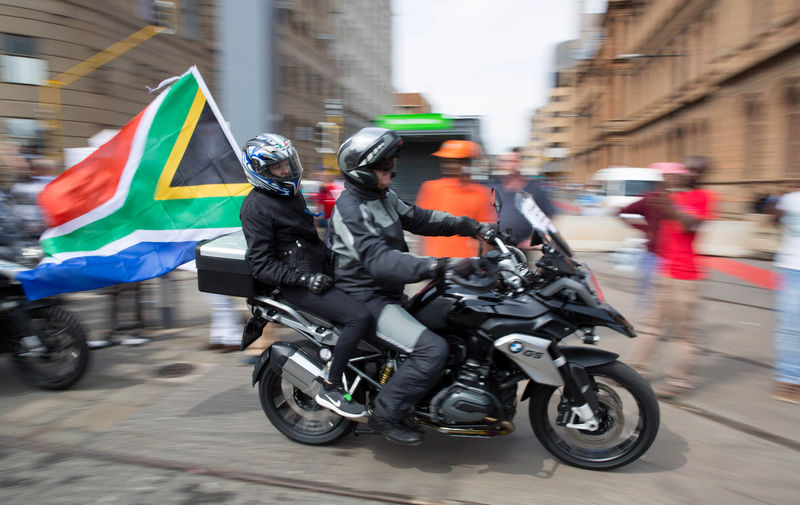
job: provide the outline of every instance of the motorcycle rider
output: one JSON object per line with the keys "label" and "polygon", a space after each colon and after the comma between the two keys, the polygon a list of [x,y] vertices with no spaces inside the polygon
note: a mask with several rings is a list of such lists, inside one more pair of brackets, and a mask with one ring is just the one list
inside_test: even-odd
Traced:
{"label": "motorcycle rider", "polygon": [[246,256],[253,277],[263,284],[280,287],[282,296],[294,305],[344,325],[333,355],[328,376],[315,400],[321,405],[345,417],[354,418],[366,415],[365,406],[353,400],[343,387],[342,378],[346,364],[355,352],[359,339],[374,331],[374,319],[355,301],[342,291],[334,287],[330,272],[329,252],[319,237],[314,224],[314,216],[307,208],[299,187],[303,170],[296,151],[288,139],[278,134],[265,133],[248,141],[244,147],[243,159],[246,176],[254,188],[245,199],[241,208],[240,217],[247,244]]}
{"label": "motorcycle rider", "polygon": [[403,291],[405,284],[442,276],[449,270],[465,278],[481,269],[474,258],[456,259],[418,256],[410,253],[404,238],[404,230],[423,235],[468,236],[478,235],[488,241],[494,234],[493,227],[466,216],[457,217],[444,212],[427,210],[402,201],[389,187],[394,174],[397,156],[403,142],[396,132],[382,128],[366,127],[344,141],[338,152],[338,165],[345,178],[345,189],[337,201],[329,228],[335,260],[335,274],[337,286],[366,307],[377,320],[377,338],[408,356],[397,369],[374,400],[374,410],[369,419],[369,426],[397,444],[414,445],[421,443],[422,435],[404,422],[416,403],[438,380],[445,366],[449,351],[446,341],[419,322],[403,308]]}

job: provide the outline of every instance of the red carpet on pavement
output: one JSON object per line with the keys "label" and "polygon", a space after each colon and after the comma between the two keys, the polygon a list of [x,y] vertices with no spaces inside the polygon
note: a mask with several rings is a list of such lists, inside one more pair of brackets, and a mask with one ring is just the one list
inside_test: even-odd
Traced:
{"label": "red carpet on pavement", "polygon": [[750,284],[767,289],[776,289],[778,284],[778,277],[772,270],[765,268],[751,265],[734,259],[721,257],[704,257],[703,261],[707,268],[715,270],[744,281]]}

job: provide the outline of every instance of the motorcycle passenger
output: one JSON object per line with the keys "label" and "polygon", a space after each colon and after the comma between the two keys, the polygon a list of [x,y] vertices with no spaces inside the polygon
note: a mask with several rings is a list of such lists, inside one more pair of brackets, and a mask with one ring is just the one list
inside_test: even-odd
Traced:
{"label": "motorcycle passenger", "polygon": [[247,244],[246,256],[253,276],[263,284],[280,287],[282,296],[293,305],[345,326],[334,350],[328,377],[316,398],[317,403],[345,417],[354,418],[366,415],[365,406],[353,400],[343,387],[342,376],[347,363],[354,353],[360,338],[374,331],[374,319],[356,301],[334,286],[330,273],[329,252],[319,237],[314,224],[314,216],[308,209],[299,188],[303,170],[295,148],[287,138],[273,133],[265,133],[248,141],[244,147],[243,160],[247,178],[254,187],[245,199],[241,208],[240,217]]}
{"label": "motorcycle passenger", "polygon": [[403,308],[403,291],[405,284],[438,277],[450,270],[465,278],[479,270],[476,258],[453,260],[449,258],[423,257],[411,254],[404,238],[404,229],[420,235],[469,236],[479,235],[488,240],[494,233],[492,225],[481,224],[468,216],[457,217],[444,212],[427,210],[402,201],[389,187],[394,174],[397,156],[403,142],[394,131],[368,126],[346,140],[338,151],[338,165],[345,178],[345,189],[337,201],[330,223],[337,286],[366,307],[377,319],[377,338],[408,356],[397,369],[374,400],[374,409],[368,424],[392,442],[414,446],[422,441],[421,433],[404,423],[417,402],[438,380],[445,366],[449,351],[446,341],[419,322]]}

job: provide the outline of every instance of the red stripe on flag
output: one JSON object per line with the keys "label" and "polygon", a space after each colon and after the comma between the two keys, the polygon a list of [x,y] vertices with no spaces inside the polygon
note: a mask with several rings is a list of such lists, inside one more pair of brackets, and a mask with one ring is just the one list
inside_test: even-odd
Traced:
{"label": "red stripe on flag", "polygon": [[120,179],[129,157],[132,141],[143,113],[143,111],[122,128],[119,133],[84,160],[64,173],[45,187],[39,195],[38,202],[50,227],[59,226],[94,209],[112,198],[116,191]]}
{"label": "red stripe on flag", "polygon": [[777,288],[778,282],[777,276],[772,270],[747,264],[743,262],[732,259],[720,257],[704,257],[705,266],[742,280],[750,284],[767,289],[773,290]]}

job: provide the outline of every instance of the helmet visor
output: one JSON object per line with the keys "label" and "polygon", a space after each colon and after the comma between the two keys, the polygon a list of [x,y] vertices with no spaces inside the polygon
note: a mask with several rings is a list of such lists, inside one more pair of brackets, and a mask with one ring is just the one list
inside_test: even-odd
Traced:
{"label": "helmet visor", "polygon": [[288,157],[281,160],[271,161],[269,164],[261,162],[258,167],[252,166],[253,172],[262,177],[276,181],[290,181],[295,180],[301,176],[303,171],[299,158],[295,150],[291,150],[293,151]]}

